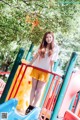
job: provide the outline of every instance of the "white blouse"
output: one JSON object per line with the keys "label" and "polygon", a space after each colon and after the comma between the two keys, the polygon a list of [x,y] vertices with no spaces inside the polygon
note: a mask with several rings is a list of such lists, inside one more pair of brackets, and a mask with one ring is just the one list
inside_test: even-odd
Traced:
{"label": "white blouse", "polygon": [[46,50],[45,57],[44,58],[40,57],[40,54],[35,61],[34,60],[33,66],[47,70],[50,70],[50,61],[52,61],[56,62],[58,58],[59,50],[59,46],[55,44],[54,49],[53,48],[54,53],[50,56],[48,56],[48,52]]}

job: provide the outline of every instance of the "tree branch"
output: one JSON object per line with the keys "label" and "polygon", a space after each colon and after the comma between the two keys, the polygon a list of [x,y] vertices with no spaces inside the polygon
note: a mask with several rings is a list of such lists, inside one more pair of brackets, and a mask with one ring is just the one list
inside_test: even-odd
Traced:
{"label": "tree branch", "polygon": [[[13,6],[7,2],[3,1],[5,0],[0,0],[2,2],[7,5],[11,7],[16,8],[20,10],[20,7],[18,6]],[[18,1],[17,0],[17,2],[18,2]]]}
{"label": "tree branch", "polygon": [[11,7],[11,5],[3,0],[0,1],[3,2],[5,4],[6,4]]}
{"label": "tree branch", "polygon": [[23,2],[27,5],[30,3],[25,0],[22,0],[22,2]]}

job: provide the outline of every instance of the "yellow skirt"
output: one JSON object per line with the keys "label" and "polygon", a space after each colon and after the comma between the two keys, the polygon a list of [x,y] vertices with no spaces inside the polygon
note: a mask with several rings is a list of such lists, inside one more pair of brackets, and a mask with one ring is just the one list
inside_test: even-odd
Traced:
{"label": "yellow skirt", "polygon": [[34,67],[33,70],[32,70],[30,75],[31,77],[36,79],[37,80],[44,81],[42,82],[47,82],[49,78],[49,73],[44,72],[36,69]]}

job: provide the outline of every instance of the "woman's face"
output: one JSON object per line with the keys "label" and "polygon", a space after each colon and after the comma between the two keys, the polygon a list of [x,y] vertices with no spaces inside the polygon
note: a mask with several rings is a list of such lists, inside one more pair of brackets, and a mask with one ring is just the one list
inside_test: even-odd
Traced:
{"label": "woman's face", "polygon": [[53,40],[53,36],[51,34],[47,34],[46,37],[46,41],[49,45]]}

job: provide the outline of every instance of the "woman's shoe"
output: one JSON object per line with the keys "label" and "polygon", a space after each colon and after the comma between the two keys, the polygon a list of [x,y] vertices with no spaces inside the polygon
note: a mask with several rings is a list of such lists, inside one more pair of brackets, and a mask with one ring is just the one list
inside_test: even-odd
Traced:
{"label": "woman's shoe", "polygon": [[30,105],[29,106],[26,110],[25,115],[26,115],[36,107]]}

